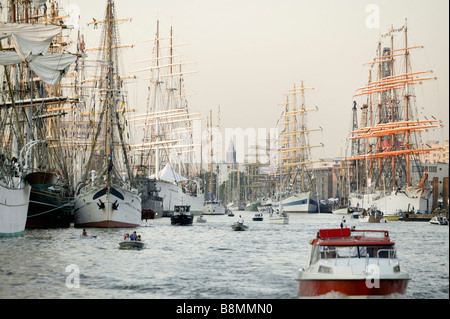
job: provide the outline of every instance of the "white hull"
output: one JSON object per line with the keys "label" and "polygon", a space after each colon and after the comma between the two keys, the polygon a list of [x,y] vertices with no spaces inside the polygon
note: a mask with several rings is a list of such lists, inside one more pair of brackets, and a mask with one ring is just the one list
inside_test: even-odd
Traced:
{"label": "white hull", "polygon": [[347,215],[351,213],[348,212],[348,208],[346,207],[347,208],[343,208],[332,211],[332,214],[339,215]]}
{"label": "white hull", "polygon": [[411,212],[412,208],[416,212],[425,213],[429,211],[428,207],[431,207],[432,201],[432,197],[428,200],[422,196],[420,191],[411,189],[404,192],[393,192],[388,195],[383,196],[379,194],[373,194],[356,196],[352,194],[350,196],[350,202],[352,207],[356,207],[359,203],[359,207],[368,210],[373,204],[386,216],[392,216],[397,215],[398,212]]}
{"label": "white hull", "polygon": [[[311,197],[311,192],[306,192],[292,195],[282,200],[282,207],[285,212],[290,213],[318,213],[317,201]],[[279,202],[273,202],[272,206],[276,211],[277,207],[279,210]]]}
{"label": "white hull", "polygon": [[18,236],[23,234],[24,232],[26,222],[29,203],[29,199],[31,188],[27,183],[24,188],[16,189],[17,188],[11,189],[0,185],[0,237]]}
{"label": "white hull", "polygon": [[274,215],[270,216],[269,221],[272,224],[288,224],[289,222],[289,217],[288,215],[284,216],[276,215],[278,214],[272,214]]}
{"label": "white hull", "polygon": [[217,203],[214,203],[210,204],[205,204],[203,207],[202,211],[204,215],[223,215],[227,212],[226,211],[225,207]]}
{"label": "white hull", "polygon": [[160,190],[158,196],[163,198],[163,208],[165,212],[174,212],[174,205],[190,205],[190,212],[194,214],[198,214],[202,213],[204,200],[203,194],[198,194],[198,196],[192,196],[183,192],[182,187],[172,183],[159,180],[161,181],[156,181],[156,188]]}
{"label": "white hull", "polygon": [[86,187],[76,198],[74,208],[74,227],[93,227],[110,228],[133,227],[139,226],[141,222],[141,199],[137,192],[121,187],[111,187],[110,192],[106,191],[103,185],[100,187]]}

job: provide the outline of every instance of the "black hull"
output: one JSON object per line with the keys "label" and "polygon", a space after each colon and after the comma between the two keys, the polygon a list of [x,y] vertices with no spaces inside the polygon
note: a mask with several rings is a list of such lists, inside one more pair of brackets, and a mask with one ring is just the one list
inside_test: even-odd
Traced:
{"label": "black hull", "polygon": [[70,199],[63,196],[57,192],[53,192],[47,189],[40,189],[32,187],[30,195],[30,201],[28,209],[28,215],[25,228],[30,229],[55,228],[69,228],[72,218],[72,204],[70,203]]}
{"label": "black hull", "polygon": [[174,225],[192,225],[193,223],[193,216],[191,215],[177,215],[171,217],[171,224]]}

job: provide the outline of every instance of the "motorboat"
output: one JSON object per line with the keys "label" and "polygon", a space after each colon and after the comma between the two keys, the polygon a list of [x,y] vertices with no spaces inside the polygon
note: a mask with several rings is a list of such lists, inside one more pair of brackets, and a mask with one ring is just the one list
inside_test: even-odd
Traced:
{"label": "motorboat", "polygon": [[289,216],[286,212],[278,213],[280,212],[275,212],[270,214],[269,221],[272,224],[288,224],[289,222]]}
{"label": "motorboat", "polygon": [[88,235],[76,234],[72,234],[72,239],[97,239],[97,236],[95,235]]}
{"label": "motorboat", "polygon": [[252,219],[254,221],[263,221],[264,217],[263,219],[263,214],[261,213],[256,213]]}
{"label": "motorboat", "polygon": [[202,212],[205,215],[224,215],[226,212],[226,208],[222,205],[221,201],[217,200],[208,200],[204,202],[204,204]]}
{"label": "motorboat", "polygon": [[235,222],[237,223],[232,224],[231,226],[234,231],[244,231],[248,230],[248,226],[243,224],[244,223]]}
{"label": "motorboat", "polygon": [[190,211],[190,206],[188,205],[175,205],[173,214],[171,217],[171,224],[174,225],[192,225],[193,221],[193,216]]}
{"label": "motorboat", "polygon": [[207,220],[205,220],[207,219],[202,216],[204,215],[201,215],[197,217],[196,220],[197,223],[206,223]]}
{"label": "motorboat", "polygon": [[448,219],[444,216],[435,216],[430,220],[430,224],[439,225],[449,225],[449,223]]}
{"label": "motorboat", "polygon": [[320,229],[315,237],[310,242],[311,247],[307,267],[299,269],[297,278],[298,284],[298,297],[303,298],[325,297],[327,296],[347,298],[383,298],[402,295],[406,295],[407,286],[410,279],[409,273],[400,269],[395,243],[391,239],[387,230],[359,230],[347,228],[338,229]]}
{"label": "motorboat", "polygon": [[388,221],[384,218],[384,214],[380,211],[374,206],[373,206],[367,211],[363,209],[361,214],[360,212],[358,218],[360,222],[377,223],[384,223]]}
{"label": "motorboat", "polygon": [[145,242],[144,241],[134,240],[124,240],[120,242],[119,241],[119,245],[120,249],[140,249],[144,248],[145,244]]}

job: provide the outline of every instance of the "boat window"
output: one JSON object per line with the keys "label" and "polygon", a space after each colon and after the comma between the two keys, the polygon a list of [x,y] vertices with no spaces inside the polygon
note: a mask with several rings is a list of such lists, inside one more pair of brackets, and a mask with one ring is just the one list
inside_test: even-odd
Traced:
{"label": "boat window", "polygon": [[[345,258],[357,258],[355,257],[363,258],[367,257],[372,258],[396,258],[396,252],[393,246],[320,246],[320,258],[324,259]],[[311,257],[311,262],[314,263],[317,259],[313,260],[314,256]],[[314,258],[318,258],[318,256]],[[318,252],[315,253],[318,254]]]}
{"label": "boat window", "polygon": [[338,258],[357,257],[358,257],[358,247],[356,246],[344,246],[342,247],[336,247],[336,251],[337,255]]}
{"label": "boat window", "polygon": [[336,258],[336,247],[334,246],[320,246],[320,257],[323,259],[329,259]]}
{"label": "boat window", "polygon": [[[396,252],[393,246],[368,246],[364,248],[366,248],[368,256],[371,258],[396,258]],[[366,256],[365,254],[364,257]]]}
{"label": "boat window", "polygon": [[[322,249],[321,245],[319,248],[319,246],[313,245],[312,248],[310,260],[310,265],[313,264],[315,264],[320,258],[320,251]],[[318,249],[320,248],[320,250]]]}

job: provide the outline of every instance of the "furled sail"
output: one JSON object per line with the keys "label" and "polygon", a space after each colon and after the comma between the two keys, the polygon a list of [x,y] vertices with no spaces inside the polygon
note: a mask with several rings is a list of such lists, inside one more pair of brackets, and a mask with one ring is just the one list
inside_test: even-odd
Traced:
{"label": "furled sail", "polygon": [[34,72],[46,83],[52,86],[56,85],[67,72],[71,64],[76,60],[76,56],[70,54],[52,53],[47,52],[53,37],[61,31],[61,27],[50,25],[40,25],[0,23],[0,40],[7,38],[11,38],[15,51],[16,52],[0,51],[0,65],[11,65],[23,62],[27,63]]}

